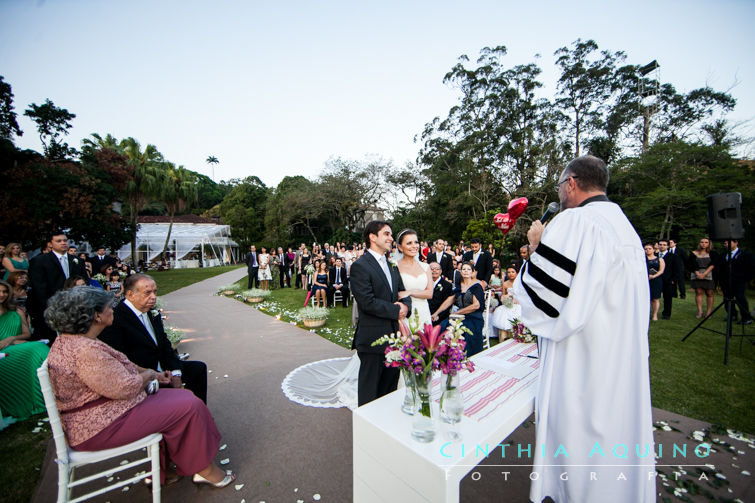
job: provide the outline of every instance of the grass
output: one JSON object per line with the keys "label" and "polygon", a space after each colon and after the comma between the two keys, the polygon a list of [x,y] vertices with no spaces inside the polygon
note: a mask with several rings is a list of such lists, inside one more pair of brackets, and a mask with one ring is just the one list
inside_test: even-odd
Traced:
{"label": "grass", "polygon": [[198,282],[244,266],[242,265],[234,265],[232,266],[225,266],[206,268],[180,269],[176,269],[165,271],[156,271],[148,273],[154,278],[158,286],[158,294],[163,295]]}

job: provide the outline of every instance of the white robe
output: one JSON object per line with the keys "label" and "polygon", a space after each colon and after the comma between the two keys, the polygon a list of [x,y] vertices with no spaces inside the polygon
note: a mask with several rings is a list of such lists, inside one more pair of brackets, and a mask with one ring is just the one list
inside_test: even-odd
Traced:
{"label": "white robe", "polygon": [[640,239],[618,205],[607,201],[597,201],[559,213],[545,229],[539,246],[515,281],[514,294],[521,305],[523,322],[539,337],[541,365],[536,404],[536,445],[533,451],[534,462],[530,498],[535,503],[550,495],[557,503],[623,502],[636,503],[656,501],[651,406],[648,360],[649,291],[644,253]]}

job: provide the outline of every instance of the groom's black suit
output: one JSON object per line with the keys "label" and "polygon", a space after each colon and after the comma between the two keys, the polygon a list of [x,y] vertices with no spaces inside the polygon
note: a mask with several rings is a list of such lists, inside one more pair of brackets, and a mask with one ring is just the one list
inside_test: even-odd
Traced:
{"label": "groom's black suit", "polygon": [[[352,348],[357,350],[360,361],[358,388],[358,402],[360,406],[395,390],[398,383],[399,369],[385,367],[385,345],[371,346],[372,342],[385,335],[397,332],[400,308],[393,303],[398,301],[398,292],[405,289],[397,267],[389,264],[392,288],[390,286],[383,270],[371,253],[366,253],[353,263],[350,270],[350,279],[351,289],[358,308],[358,320]],[[406,305],[411,313],[411,297],[406,297],[399,302]]]}
{"label": "groom's black suit", "polygon": [[112,325],[104,329],[99,339],[126,355],[130,361],[141,367],[157,370],[158,362],[162,370],[180,370],[182,374],[181,379],[185,386],[206,403],[207,393],[207,372],[206,363],[199,361],[181,361],[174,352],[168,339],[162,322],[161,315],[148,315],[157,340],[157,345],[142,322],[125,303],[121,302],[114,310],[114,317]]}

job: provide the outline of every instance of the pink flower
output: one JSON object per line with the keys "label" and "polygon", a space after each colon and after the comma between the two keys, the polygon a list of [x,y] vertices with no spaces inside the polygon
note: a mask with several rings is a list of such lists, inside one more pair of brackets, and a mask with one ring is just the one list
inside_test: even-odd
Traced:
{"label": "pink flower", "polygon": [[404,339],[411,339],[412,335],[409,327],[408,324],[405,319],[403,319],[399,321],[399,330],[401,334]]}
{"label": "pink flower", "polygon": [[442,338],[440,326],[433,326],[430,324],[425,324],[422,330],[418,331],[418,334],[422,343],[428,352],[433,352],[437,350]]}

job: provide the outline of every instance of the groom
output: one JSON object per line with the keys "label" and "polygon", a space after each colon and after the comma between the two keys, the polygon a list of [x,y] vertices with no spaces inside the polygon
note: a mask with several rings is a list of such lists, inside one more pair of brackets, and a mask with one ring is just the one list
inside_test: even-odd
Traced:
{"label": "groom", "polygon": [[389,224],[383,221],[371,221],[366,226],[363,235],[364,241],[369,247],[366,253],[352,264],[350,272],[350,284],[358,309],[358,320],[352,348],[356,349],[360,362],[358,382],[358,405],[360,406],[394,391],[397,387],[399,376],[399,369],[385,367],[385,345],[372,347],[371,343],[381,337],[398,331],[398,320],[406,317],[411,308],[411,297],[398,300],[398,292],[405,289],[396,265],[387,263],[386,256],[393,244],[392,231]]}

